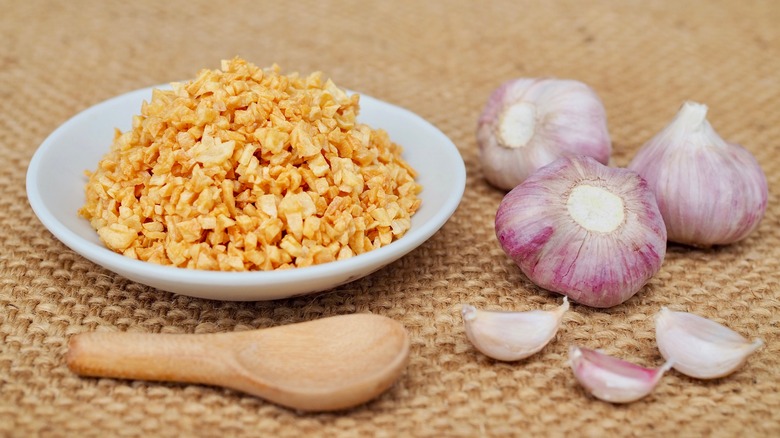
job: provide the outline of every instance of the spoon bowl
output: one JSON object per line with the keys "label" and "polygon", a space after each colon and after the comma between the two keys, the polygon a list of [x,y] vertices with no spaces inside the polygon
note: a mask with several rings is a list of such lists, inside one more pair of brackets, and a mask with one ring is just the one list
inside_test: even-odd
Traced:
{"label": "spoon bowl", "polygon": [[368,314],[352,314],[252,331],[213,334],[161,334],[106,332],[94,332],[75,335],[70,340],[66,361],[72,372],[85,376],[182,382],[220,386],[251,394],[284,406],[305,411],[329,411],[350,408],[371,400],[389,388],[402,374],[408,362],[410,345],[408,334],[401,324],[383,316]]}

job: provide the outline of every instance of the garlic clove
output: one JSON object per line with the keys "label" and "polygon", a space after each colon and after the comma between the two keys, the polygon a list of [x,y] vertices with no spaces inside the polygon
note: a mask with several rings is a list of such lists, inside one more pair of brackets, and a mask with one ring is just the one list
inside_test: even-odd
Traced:
{"label": "garlic clove", "polygon": [[716,322],[692,313],[672,311],[664,306],[656,316],[656,341],[663,357],[674,362],[674,369],[686,375],[700,379],[712,379],[727,376],[743,366],[749,356],[764,344],[761,338],[751,342],[736,332]]}
{"label": "garlic clove", "polygon": [[579,81],[546,78],[548,79],[514,79],[503,84],[492,93],[479,119],[477,130],[477,138],[484,175],[488,182],[501,189],[510,190],[523,181],[535,171],[562,156],[577,155],[588,155],[604,164],[608,162],[611,151],[611,143],[607,128],[606,113],[601,101],[591,88]]}
{"label": "garlic clove", "polygon": [[666,251],[666,229],[653,196],[643,179],[630,170],[606,167],[591,158],[578,156],[561,158],[539,170],[506,195],[499,206],[495,219],[496,235],[502,248],[532,282],[543,288],[560,293],[579,303],[594,307],[610,307],[622,303],[638,292],[661,267]]}
{"label": "garlic clove", "polygon": [[477,350],[491,358],[503,361],[516,361],[530,356],[541,350],[556,334],[560,326],[563,314],[570,308],[568,300],[565,296],[563,304],[554,310],[548,311],[537,310],[521,312],[490,311],[480,310],[470,305],[464,305],[461,313],[465,324],[465,329],[467,337]]}
{"label": "garlic clove", "polygon": [[644,397],[652,392],[657,385],[663,375],[673,364],[668,361],[658,369],[645,368],[629,362],[605,354],[599,351],[575,346],[571,346],[569,350],[570,365],[578,382],[596,398],[613,403],[626,403],[635,401]]}
{"label": "garlic clove", "polygon": [[643,145],[628,167],[646,179],[656,198],[667,228],[669,241],[703,247],[732,243],[745,238],[756,228],[764,215],[767,206],[768,190],[767,180],[757,161],[750,152],[741,146],[726,142],[714,130],[706,118],[707,106],[692,102],[686,102],[674,119],[667,127]]}

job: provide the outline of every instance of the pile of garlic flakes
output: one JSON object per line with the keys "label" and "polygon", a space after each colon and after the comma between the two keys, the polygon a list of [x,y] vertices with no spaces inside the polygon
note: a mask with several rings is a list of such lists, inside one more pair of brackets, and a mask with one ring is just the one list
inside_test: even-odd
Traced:
{"label": "pile of garlic flakes", "polygon": [[391,142],[386,133],[356,122],[359,96],[350,96],[317,73],[304,77],[279,74],[279,68],[262,69],[238,58],[223,62],[220,70],[202,70],[192,82],[173,84],[173,91],[155,90],[128,132],[117,132],[110,151],[88,177],[86,203],[78,213],[89,220],[107,247],[128,257],[165,265],[208,270],[267,270],[301,267],[349,258],[398,240],[411,226],[411,218],[421,203],[414,170],[401,158],[401,147]]}

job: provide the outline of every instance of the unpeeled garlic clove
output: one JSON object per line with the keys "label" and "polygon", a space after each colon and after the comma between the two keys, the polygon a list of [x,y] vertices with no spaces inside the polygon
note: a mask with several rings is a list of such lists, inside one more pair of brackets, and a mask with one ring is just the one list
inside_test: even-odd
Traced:
{"label": "unpeeled garlic clove", "polygon": [[570,308],[568,300],[565,296],[563,304],[554,310],[548,311],[537,310],[521,312],[491,311],[479,310],[470,305],[464,305],[461,312],[465,325],[466,335],[475,348],[485,355],[498,360],[507,361],[516,361],[530,356],[541,350],[556,334],[560,326],[563,314]]}
{"label": "unpeeled garlic clove", "polygon": [[660,268],[666,253],[666,229],[652,193],[643,179],[631,170],[606,167],[589,157],[577,156],[561,158],[539,170],[507,194],[501,202],[495,217],[495,232],[501,247],[531,281],[540,287],[566,295],[575,302],[594,307],[611,307],[624,302],[637,293]]}
{"label": "unpeeled garlic clove", "polygon": [[605,354],[598,351],[571,345],[569,352],[570,365],[578,382],[596,398],[613,403],[629,403],[640,399],[651,393],[657,385],[663,375],[673,364],[668,361],[657,369],[646,368]]}
{"label": "unpeeled garlic clove", "polygon": [[714,130],[706,118],[707,106],[692,102],[686,102],[669,125],[645,144],[641,148],[628,167],[646,179],[656,198],[667,229],[670,241],[702,247],[732,243],[745,238],[756,228],[764,215],[767,206],[768,190],[767,180],[757,161],[748,150],[739,145],[726,142]]}
{"label": "unpeeled garlic clove", "polygon": [[736,332],[716,322],[692,313],[672,311],[664,306],[656,316],[656,339],[658,347],[663,357],[674,362],[674,369],[686,375],[700,379],[712,379],[726,376],[740,368],[751,354],[763,345],[761,338],[751,342]]}
{"label": "unpeeled garlic clove", "polygon": [[525,78],[506,81],[491,94],[478,121],[477,139],[484,176],[492,185],[508,191],[523,181],[535,171],[562,156],[579,155],[590,156],[604,164],[608,162],[611,151],[611,143],[607,128],[606,113],[601,101],[590,87],[580,81],[547,78],[543,79],[530,79]]}

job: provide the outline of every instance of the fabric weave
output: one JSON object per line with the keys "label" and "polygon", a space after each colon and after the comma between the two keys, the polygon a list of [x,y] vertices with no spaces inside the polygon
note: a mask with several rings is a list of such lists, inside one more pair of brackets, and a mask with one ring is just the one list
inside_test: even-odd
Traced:
{"label": "fabric weave", "polygon": [[[778,192],[780,188],[780,3],[770,0],[619,1],[601,0],[396,2],[332,1],[97,1],[52,2],[29,0],[3,2],[0,26],[0,190],[0,432],[4,436],[515,436],[779,436],[780,428],[780,240]],[[406,257],[372,275],[329,292],[273,302],[219,302],[173,295],[131,282],[83,259],[58,242],[36,219],[25,197],[25,170],[36,148],[55,128],[80,111],[113,96],[142,87],[193,77],[200,68],[218,68],[220,61],[237,55],[259,65],[279,64],[285,72],[321,70],[337,84],[410,109],[435,124],[457,144],[469,176],[463,201],[451,220],[432,239]],[[477,118],[491,91],[506,79],[547,76],[581,80],[594,88],[605,104],[614,151],[611,165],[626,166],[641,144],[665,126],[686,99],[708,104],[711,124],[727,140],[745,145],[756,156],[769,180],[769,208],[758,230],[742,243],[704,251],[671,244],[663,267],[644,289],[623,305],[602,311],[574,304],[555,340],[538,354],[517,363],[498,363],[481,355],[467,342],[459,312],[462,304],[505,310],[550,309],[560,304],[560,297],[534,287],[502,252],[494,236],[493,217],[504,193],[489,186],[482,176],[474,134]],[[404,323],[412,337],[412,355],[406,374],[391,390],[367,405],[342,413],[301,414],[228,390],[202,386],[76,377],[63,364],[69,336],[95,330],[177,333],[226,332],[262,328],[353,312],[380,313]],[[696,381],[671,370],[650,397],[626,406],[615,406],[592,399],[578,386],[567,364],[567,346],[578,343],[650,367],[664,362],[655,345],[653,315],[663,306],[697,313],[725,324],[749,338],[762,337],[766,343],[735,375],[713,381]]]}

